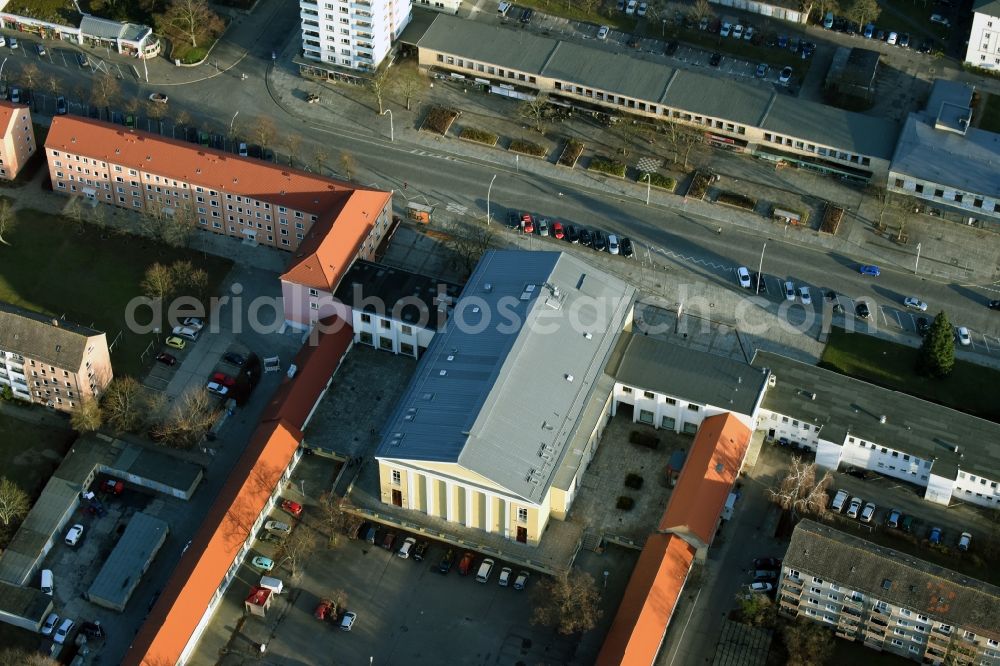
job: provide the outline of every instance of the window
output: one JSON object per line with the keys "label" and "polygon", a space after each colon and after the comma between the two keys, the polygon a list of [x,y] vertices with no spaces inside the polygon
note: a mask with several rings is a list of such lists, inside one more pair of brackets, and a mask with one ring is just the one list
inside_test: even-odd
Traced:
{"label": "window", "polygon": [[823,584],[823,580],[822,579],[817,577],[813,577],[811,582],[822,585]]}
{"label": "window", "polygon": [[687,407],[688,410],[694,412],[698,412],[700,409],[699,405],[689,404]]}
{"label": "window", "polygon": [[654,399],[655,397],[654,393],[649,391],[644,391],[644,397],[648,399]]}
{"label": "window", "polygon": [[676,405],[676,400],[672,398],[666,398],[665,397],[664,402],[669,405]]}
{"label": "window", "polygon": [[317,297],[319,294],[318,290],[310,287],[309,291],[309,295],[313,297]]}
{"label": "window", "polygon": [[519,507],[517,511],[517,516],[518,522],[525,523],[528,519],[528,508]]}
{"label": "window", "polygon": [[633,391],[632,387],[624,386],[622,388],[622,392],[626,394],[631,394]]}
{"label": "window", "polygon": [[371,323],[371,317],[369,314],[363,313],[361,315],[361,321],[365,323]]}
{"label": "window", "polygon": [[412,335],[413,330],[411,326],[406,325],[402,325],[401,328],[401,333],[405,335]]}
{"label": "window", "polygon": [[391,325],[390,321],[386,320],[382,320],[381,319],[380,324],[383,329],[390,329]]}
{"label": "window", "polygon": [[392,470],[392,481],[393,485],[401,485],[401,470]]}

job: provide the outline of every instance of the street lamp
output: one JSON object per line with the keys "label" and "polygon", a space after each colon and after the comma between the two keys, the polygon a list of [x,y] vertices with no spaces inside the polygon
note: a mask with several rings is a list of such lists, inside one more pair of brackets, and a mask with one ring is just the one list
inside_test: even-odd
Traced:
{"label": "street lamp", "polygon": [[760,293],[760,284],[763,278],[762,271],[762,266],[764,254],[766,247],[766,240],[762,247],[758,270],[757,275],[757,284],[753,286],[755,289],[755,293]]}
{"label": "street lamp", "polygon": [[238,115],[239,111],[238,109],[234,114],[231,121],[230,128],[230,134],[232,134],[235,120]]}
{"label": "street lamp", "polygon": [[661,21],[662,26],[661,33],[661,38],[666,36],[665,35],[665,28],[666,18],[662,18]]}
{"label": "street lamp", "polygon": [[394,132],[393,117],[390,109],[386,109],[382,114],[383,116],[387,114],[389,115],[390,125],[390,142],[394,142]]}
{"label": "street lamp", "polygon": [[0,63],[0,82],[2,82],[2,74],[3,68],[6,63],[8,58],[5,57],[2,63]]}
{"label": "street lamp", "polygon": [[651,185],[651,173],[647,173],[645,174],[647,181],[647,191],[646,204],[648,207],[650,203]]}
{"label": "street lamp", "polygon": [[921,250],[921,243],[918,243],[916,249],[916,258],[914,270],[914,274],[917,274]]}
{"label": "street lamp", "polygon": [[490,207],[490,200],[491,190],[497,174],[494,174],[491,180],[488,188],[487,199],[486,204],[487,202],[487,223],[489,226],[491,220]]}

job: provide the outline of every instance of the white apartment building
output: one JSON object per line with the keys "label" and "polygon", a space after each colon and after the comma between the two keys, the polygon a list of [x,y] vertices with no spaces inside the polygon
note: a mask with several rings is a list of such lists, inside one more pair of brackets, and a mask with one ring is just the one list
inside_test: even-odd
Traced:
{"label": "white apartment building", "polygon": [[359,73],[375,71],[388,54],[393,44],[411,19],[411,0],[300,0],[300,11],[304,58],[315,65],[303,66],[302,71],[306,74],[331,78],[352,79]]}
{"label": "white apartment building", "polygon": [[996,71],[1000,69],[1000,0],[975,0],[973,7],[973,21],[966,54],[965,62],[973,66]]}

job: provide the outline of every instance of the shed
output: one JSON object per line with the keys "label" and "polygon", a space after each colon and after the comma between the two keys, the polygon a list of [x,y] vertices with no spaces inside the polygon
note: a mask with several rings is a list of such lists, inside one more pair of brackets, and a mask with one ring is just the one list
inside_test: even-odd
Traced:
{"label": "shed", "polygon": [[87,597],[93,603],[122,612],[136,587],[163,544],[169,532],[167,523],[146,513],[138,512],[131,518],[125,531],[107,559],[88,590]]}

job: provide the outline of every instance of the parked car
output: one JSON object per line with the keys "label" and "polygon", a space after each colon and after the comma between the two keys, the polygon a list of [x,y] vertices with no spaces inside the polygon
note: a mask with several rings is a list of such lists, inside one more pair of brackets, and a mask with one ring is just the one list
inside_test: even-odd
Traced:
{"label": "parked car", "polygon": [[121,495],[124,490],[124,481],[117,479],[108,479],[101,485],[101,490],[109,494],[116,495]]}
{"label": "parked car", "polygon": [[741,23],[736,23],[733,27],[731,34],[731,37],[738,40],[743,38],[744,27]]}
{"label": "parked car", "polygon": [[45,56],[47,52],[44,46],[45,45],[35,43],[35,49],[38,55],[41,57]]}
{"label": "parked car", "polygon": [[785,295],[786,300],[793,302],[795,301],[795,288],[794,283],[790,281],[787,281],[784,283]]}
{"label": "parked car", "polygon": [[556,221],[552,225],[551,232],[553,237],[562,241],[565,237],[565,230],[563,226],[560,222]]}
{"label": "parked car", "polygon": [[529,572],[523,570],[519,572],[519,573],[513,585],[514,589],[519,591],[524,589],[527,581],[529,577]]}
{"label": "parked car", "polygon": [[626,8],[625,12],[628,16],[634,14],[637,7],[637,0],[627,0]]}
{"label": "parked car", "polygon": [[752,563],[755,570],[780,570],[781,566],[782,560],[770,557],[763,558],[755,558]]}
{"label": "parked car", "polygon": [[875,31],[875,26],[872,22],[865,25],[863,32],[863,37],[866,39],[873,39]]}
{"label": "parked car", "polygon": [[630,239],[626,237],[623,237],[620,242],[621,250],[621,255],[625,257],[629,257],[633,256],[634,252],[632,243]]}
{"label": "parked car", "polygon": [[580,229],[579,234],[579,244],[584,246],[593,247],[593,240],[592,235],[590,231],[586,229]]}
{"label": "parked car", "polygon": [[823,20],[823,28],[829,30],[834,28],[835,17],[832,11],[826,14]]}
{"label": "parked car", "polygon": [[58,614],[53,612],[48,615],[39,632],[44,636],[50,636],[54,631],[60,620]]}
{"label": "parked car", "polygon": [[495,564],[494,559],[488,558],[481,563],[476,576],[476,582],[483,583],[487,583],[489,579]]}
{"label": "parked car", "polygon": [[892,509],[889,514],[887,518],[886,525],[891,528],[898,528],[902,515],[901,511],[896,509]]}
{"label": "parked car", "polygon": [[617,235],[613,234],[609,234],[607,238],[607,244],[608,252],[613,255],[618,255],[620,252],[620,247]]}
{"label": "parked car", "polygon": [[939,527],[932,527],[929,533],[928,541],[933,544],[940,544],[942,539],[942,529]]}
{"label": "parked car", "polygon": [[64,644],[75,627],[75,622],[67,617],[62,622],[56,631],[53,637],[54,642],[58,644]]}
{"label": "parked car", "polygon": [[769,70],[769,66],[765,63],[762,63],[757,66],[755,73],[755,77],[761,79],[765,78]]}
{"label": "parked car", "polygon": [[416,547],[413,552],[412,557],[413,561],[419,562],[423,560],[429,548],[429,542],[425,541],[421,541]]}
{"label": "parked car", "polygon": [[867,502],[861,512],[860,517],[861,521],[866,523],[871,522],[874,516],[876,509],[876,505],[872,502]]}
{"label": "parked car", "polygon": [[21,90],[17,87],[12,87],[10,90],[10,100],[13,104],[17,104],[21,103]]}
{"label": "parked car", "polygon": [[217,382],[211,381],[206,384],[207,391],[221,397],[226,397],[228,394],[230,389],[227,387]]}
{"label": "parked car", "polygon": [[790,66],[786,66],[780,71],[779,76],[779,83],[784,84],[788,84],[792,76],[793,72],[792,68]]}
{"label": "parked car", "polygon": [[747,586],[748,591],[752,593],[768,593],[773,591],[774,587],[772,583],[766,582],[753,582]]}
{"label": "parked car", "polygon": [[722,56],[719,52],[715,52],[711,54],[709,61],[710,66],[717,67],[721,62]]}
{"label": "parked car", "polygon": [[762,293],[766,294],[767,292],[766,279],[765,281],[764,276],[757,272],[754,272],[752,276],[752,285],[754,285],[756,293],[760,294]]}
{"label": "parked car", "polygon": [[722,25],[719,33],[721,37],[729,37],[732,31],[732,24],[725,20]]}
{"label": "parked car", "polygon": [[599,230],[595,230],[592,235],[592,247],[598,251],[605,251],[607,247],[607,239],[603,232]]}
{"label": "parked car", "polygon": [[225,354],[222,358],[223,361],[230,364],[238,367],[242,367],[247,361],[246,357],[240,354],[230,352]]}
{"label": "parked car", "polygon": [[210,380],[212,382],[218,384],[227,388],[231,388],[235,386],[236,382],[235,378],[220,372],[216,372],[211,375]]}
{"label": "parked car", "polygon": [[319,620],[325,620],[330,617],[334,609],[334,605],[332,601],[328,599],[322,599],[316,607],[314,611],[314,617]]}
{"label": "parked car", "polygon": [[857,518],[860,510],[862,506],[862,501],[859,497],[855,497],[851,499],[847,513],[848,517],[853,518]]}
{"label": "parked car", "polygon": [[855,307],[855,312],[858,317],[866,320],[870,318],[871,314],[869,307],[865,302],[858,302]]}
{"label": "parked car", "polygon": [[169,347],[182,350],[186,347],[186,342],[182,338],[175,336],[166,337],[165,344]]}
{"label": "parked car", "polygon": [[831,509],[836,512],[839,513],[843,511],[847,503],[850,494],[845,490],[838,490],[831,504]]}
{"label": "parked car", "polygon": [[899,35],[898,46],[902,48],[908,48],[910,44],[910,37],[908,33],[903,33]]}
{"label": "parked car", "polygon": [[763,569],[759,570],[755,570],[752,572],[755,581],[761,581],[776,580],[778,576],[778,572],[774,570],[768,569]]}
{"label": "parked car", "polygon": [[930,17],[930,21],[944,26],[946,27],[950,27],[950,20],[942,15],[934,13]]}
{"label": "parked car", "polygon": [[966,327],[962,326],[956,329],[956,338],[960,345],[965,346],[970,346],[972,341],[971,340],[971,335],[969,331]]}
{"label": "parked car", "polygon": [[1000,300],[989,300],[986,305],[990,309],[1000,311]]}
{"label": "parked car", "polygon": [[447,574],[453,566],[455,558],[454,550],[449,548],[439,563],[438,567],[439,573]]}
{"label": "parked car", "polygon": [[809,287],[805,286],[801,286],[798,290],[799,296],[801,300],[804,305],[811,305],[811,296],[810,292]]}
{"label": "parked car", "polygon": [[274,561],[268,557],[260,556],[255,556],[251,562],[253,566],[266,572],[271,571],[274,567]]}
{"label": "parked car", "polygon": [[610,32],[610,28],[607,26],[601,26],[597,33],[597,39],[601,40],[605,40]]}
{"label": "parked car", "polygon": [[755,29],[753,25],[747,26],[746,30],[743,36],[744,41],[752,41],[754,37],[755,33]]}
{"label": "parked car", "polygon": [[68,107],[67,102],[64,96],[58,96],[56,99],[56,115],[66,115],[68,112]]}
{"label": "parked car", "polygon": [[926,335],[930,328],[930,323],[928,319],[924,317],[918,317],[916,321],[916,329],[918,333],[922,336]]}
{"label": "parked car", "polygon": [[389,532],[384,535],[382,545],[384,549],[391,551],[393,547],[396,538],[396,534],[393,532]]}
{"label": "parked car", "polygon": [[86,54],[79,53],[75,55],[78,63],[81,67],[85,67],[89,66],[89,60]]}
{"label": "parked car", "polygon": [[264,525],[264,529],[269,532],[284,534],[290,534],[292,528],[286,523],[275,520],[267,520]]}
{"label": "parked car", "polygon": [[963,532],[960,536],[958,544],[958,549],[963,552],[968,551],[971,544],[972,537],[971,533],[967,532]]}
{"label": "parked car", "polygon": [[16,37],[10,37],[9,41],[9,45],[12,50],[18,48],[18,41]]}
{"label": "parked car", "polygon": [[526,213],[522,215],[521,222],[521,228],[523,232],[529,234],[534,233],[534,220],[530,214]]}
{"label": "parked car", "polygon": [[520,23],[529,24],[531,19],[533,16],[533,9],[524,9],[521,14],[519,18]]}
{"label": "parked car", "polygon": [[679,42],[674,39],[667,41],[664,51],[664,54],[669,56],[674,55],[677,51],[679,47]]}
{"label": "parked car", "polygon": [[84,531],[84,526],[81,524],[74,524],[69,530],[64,538],[64,542],[71,547],[75,547],[82,538]]}
{"label": "parked car", "polygon": [[886,41],[887,45],[897,45],[898,41],[898,33],[893,31],[894,32],[889,32]]}
{"label": "parked car", "polygon": [[174,356],[170,354],[165,352],[160,352],[156,357],[156,361],[168,366],[172,366],[176,364],[177,360]]}
{"label": "parked car", "polygon": [[737,268],[737,276],[740,287],[749,289],[751,286],[751,279],[749,271],[747,267],[741,266]]}
{"label": "parked car", "polygon": [[281,508],[292,516],[297,517],[301,515],[303,508],[300,503],[286,499],[282,501]]}
{"label": "parked car", "polygon": [[502,567],[499,578],[499,586],[507,587],[510,581],[512,570],[510,567]]}
{"label": "parked car", "polygon": [[580,235],[578,230],[572,225],[566,225],[565,230],[565,239],[569,242],[574,244],[579,243],[580,239]]}
{"label": "parked car", "polygon": [[357,617],[357,613],[348,611],[344,615],[341,621],[340,628],[344,631],[351,631]]}
{"label": "parked car", "polygon": [[646,15],[648,8],[647,2],[640,2],[637,10],[636,11],[636,16],[642,17]]}
{"label": "parked car", "polygon": [[468,574],[471,568],[474,558],[474,554],[470,552],[465,552],[459,564],[459,574],[464,576]]}
{"label": "parked car", "polygon": [[100,621],[91,622],[87,621],[80,624],[80,631],[90,639],[99,639],[105,637],[106,633],[101,624]]}
{"label": "parked car", "polygon": [[906,297],[903,301],[904,305],[908,308],[917,310],[923,312],[927,310],[927,304],[915,297]]}
{"label": "parked car", "polygon": [[197,331],[201,331],[204,327],[205,323],[203,319],[199,317],[186,317],[181,320],[181,326]]}
{"label": "parked car", "polygon": [[537,231],[539,235],[545,237],[549,236],[549,220],[546,218],[539,218],[537,225]]}
{"label": "parked car", "polygon": [[402,559],[408,559],[412,552],[412,550],[416,544],[416,540],[412,537],[406,537],[396,553],[397,556]]}

